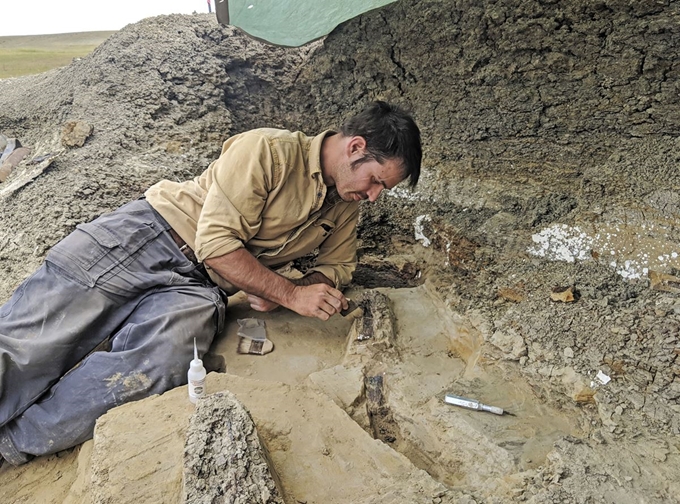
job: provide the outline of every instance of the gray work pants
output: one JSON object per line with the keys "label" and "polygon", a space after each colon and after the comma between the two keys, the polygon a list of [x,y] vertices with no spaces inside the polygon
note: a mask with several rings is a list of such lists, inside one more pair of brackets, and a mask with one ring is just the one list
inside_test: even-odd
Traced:
{"label": "gray work pants", "polygon": [[[44,264],[17,289],[9,301],[0,308],[0,454],[12,464],[22,464],[33,456],[49,454],[77,445],[92,437],[96,419],[111,408],[186,384],[189,363],[192,358],[194,337],[201,355],[207,351],[215,334],[223,329],[226,304],[224,295],[204,274],[204,270],[187,260],[168,233],[169,225],[145,200],[137,200],[78,228],[51,249]],[[108,339],[111,351],[91,351]]]}

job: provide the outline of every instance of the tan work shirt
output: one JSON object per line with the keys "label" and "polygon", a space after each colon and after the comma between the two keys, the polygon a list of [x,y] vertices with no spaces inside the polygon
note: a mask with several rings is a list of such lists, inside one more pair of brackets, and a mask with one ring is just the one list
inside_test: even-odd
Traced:
{"label": "tan work shirt", "polygon": [[[314,271],[321,272],[339,288],[349,283],[356,266],[356,226],[359,208],[358,202],[345,202],[337,198],[326,198],[328,188],[323,182],[320,159],[322,141],[330,130],[311,138],[300,132],[271,129],[257,129],[231,137],[223,145],[222,154],[199,176],[187,182],[162,181],[149,188],[145,194],[147,200],[166,220],[194,251],[199,261],[224,255],[245,246],[264,266],[277,267],[320,248]],[[208,267],[212,279],[231,294],[237,290]]]}

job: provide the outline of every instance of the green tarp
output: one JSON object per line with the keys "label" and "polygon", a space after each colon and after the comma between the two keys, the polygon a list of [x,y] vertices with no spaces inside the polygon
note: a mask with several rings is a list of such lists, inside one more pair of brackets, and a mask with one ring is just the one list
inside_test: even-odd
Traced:
{"label": "green tarp", "polygon": [[[277,45],[292,46],[299,46],[328,34],[339,24],[360,14],[393,2],[394,0],[221,0],[215,0],[218,19],[222,24],[230,24],[240,28],[250,35]],[[228,20],[225,10],[228,5]]]}

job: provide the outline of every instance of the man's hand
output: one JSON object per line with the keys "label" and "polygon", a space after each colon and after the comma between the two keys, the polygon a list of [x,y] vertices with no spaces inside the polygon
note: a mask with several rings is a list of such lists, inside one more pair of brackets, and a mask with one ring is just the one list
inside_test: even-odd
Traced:
{"label": "man's hand", "polygon": [[243,248],[222,256],[206,259],[204,263],[236,287],[247,293],[249,302],[254,309],[261,311],[272,310],[277,304],[286,307],[304,316],[315,317],[325,321],[343,309],[347,308],[347,300],[341,292],[333,287],[333,282],[320,273],[315,272],[300,279],[292,281],[268,269],[245,249]]}
{"label": "man's hand", "polygon": [[324,283],[319,283],[306,286],[296,286],[294,292],[294,299],[292,303],[291,309],[299,314],[304,316],[315,317],[325,321],[335,314],[348,307],[347,300],[340,291]]}
{"label": "man's hand", "polygon": [[[314,284],[310,286],[298,286],[295,290],[295,300],[294,305],[291,309],[301,315],[319,318],[323,320],[327,320],[333,315],[348,307],[346,298],[341,292],[325,284]],[[247,299],[252,309],[262,312],[269,312],[279,307],[279,304],[273,302],[251,294],[247,294]]]}
{"label": "man's hand", "polygon": [[276,303],[272,302],[257,296],[251,294],[247,294],[247,299],[249,303],[251,308],[257,311],[264,312],[268,312],[274,310],[280,306]]}

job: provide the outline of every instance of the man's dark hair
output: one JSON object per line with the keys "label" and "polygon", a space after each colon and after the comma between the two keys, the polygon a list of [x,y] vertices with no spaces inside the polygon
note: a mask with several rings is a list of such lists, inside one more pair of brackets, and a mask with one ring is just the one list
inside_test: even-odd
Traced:
{"label": "man's dark hair", "polygon": [[406,175],[409,179],[409,187],[415,187],[419,179],[422,155],[422,149],[419,129],[412,117],[404,110],[398,106],[389,104],[383,101],[375,101],[361,112],[347,120],[341,127],[341,132],[345,137],[360,136],[364,138],[366,142],[367,155],[354,163],[359,164],[369,160],[375,160],[382,164],[387,159],[397,159],[401,161]]}

